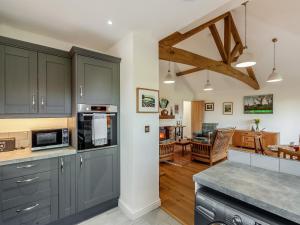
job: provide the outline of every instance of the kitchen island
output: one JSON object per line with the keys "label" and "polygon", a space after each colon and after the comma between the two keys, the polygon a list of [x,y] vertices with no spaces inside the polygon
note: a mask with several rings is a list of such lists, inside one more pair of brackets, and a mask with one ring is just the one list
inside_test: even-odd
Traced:
{"label": "kitchen island", "polygon": [[254,167],[247,165],[229,161],[224,162],[219,164],[195,175],[194,175],[193,179],[197,186],[204,186],[231,197],[281,217],[299,224],[300,222],[300,177],[288,174],[276,172]]}

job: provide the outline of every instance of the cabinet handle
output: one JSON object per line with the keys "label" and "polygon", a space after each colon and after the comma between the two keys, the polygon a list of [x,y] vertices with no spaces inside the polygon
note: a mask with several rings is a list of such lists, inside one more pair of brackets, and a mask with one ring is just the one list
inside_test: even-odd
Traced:
{"label": "cabinet handle", "polygon": [[40,178],[38,177],[33,178],[24,180],[15,181],[17,182],[15,183],[29,183],[38,179]]}
{"label": "cabinet handle", "polygon": [[36,102],[35,99],[35,95],[33,95],[32,98],[32,106],[33,110],[35,110],[35,106]]}
{"label": "cabinet handle", "polygon": [[65,172],[64,171],[64,161],[62,157],[61,159],[61,173]]}
{"label": "cabinet handle", "polygon": [[35,165],[33,164],[27,164],[29,165],[21,166],[17,166],[17,169],[23,169],[35,167]]}
{"label": "cabinet handle", "polygon": [[24,211],[25,212],[30,211],[39,206],[38,202],[37,204],[34,205],[24,209],[19,209],[15,211],[18,213],[20,213]]}
{"label": "cabinet handle", "polygon": [[83,97],[83,87],[84,86],[80,85],[80,97]]}
{"label": "cabinet handle", "polygon": [[42,95],[41,100],[41,105],[44,106],[45,104],[44,97]]}
{"label": "cabinet handle", "polygon": [[83,159],[81,155],[80,157],[80,168],[82,168],[83,164]]}

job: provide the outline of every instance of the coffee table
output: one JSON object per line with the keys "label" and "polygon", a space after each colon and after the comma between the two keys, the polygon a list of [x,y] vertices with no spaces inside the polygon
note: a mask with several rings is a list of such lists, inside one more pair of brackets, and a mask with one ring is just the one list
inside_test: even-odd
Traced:
{"label": "coffee table", "polygon": [[176,145],[178,145],[182,146],[182,155],[183,157],[186,150],[186,148],[189,144],[190,145],[191,142],[189,140],[181,139],[180,141],[176,141]]}

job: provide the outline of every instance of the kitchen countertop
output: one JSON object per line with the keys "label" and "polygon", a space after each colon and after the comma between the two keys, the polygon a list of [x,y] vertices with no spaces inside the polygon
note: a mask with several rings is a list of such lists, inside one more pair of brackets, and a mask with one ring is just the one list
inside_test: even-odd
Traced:
{"label": "kitchen countertop", "polygon": [[205,186],[262,209],[297,223],[300,223],[300,177],[292,175],[271,171],[242,164],[229,161],[226,161],[199,173],[193,176],[193,180],[199,184]]}
{"label": "kitchen countertop", "polygon": [[8,165],[10,164],[26,162],[36,160],[52,158],[76,154],[77,150],[75,148],[71,147],[66,147],[64,148],[57,148],[46,150],[37,151],[33,151],[29,148],[21,150],[17,150],[6,152],[1,152],[0,155],[0,166]]}

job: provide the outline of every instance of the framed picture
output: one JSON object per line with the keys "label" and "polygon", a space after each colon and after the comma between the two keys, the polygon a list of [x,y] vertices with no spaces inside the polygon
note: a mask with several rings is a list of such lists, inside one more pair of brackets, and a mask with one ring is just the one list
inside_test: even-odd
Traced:
{"label": "framed picture", "polygon": [[157,90],[141,88],[137,88],[136,91],[136,107],[137,113],[158,113],[159,111],[159,91]]}
{"label": "framed picture", "polygon": [[205,103],[205,111],[214,111],[214,103]]}
{"label": "framed picture", "polygon": [[266,94],[268,95],[264,95],[246,96],[244,98],[244,114],[273,114],[273,94]]}
{"label": "framed picture", "polygon": [[223,105],[223,115],[233,115],[233,102],[224,102]]}

